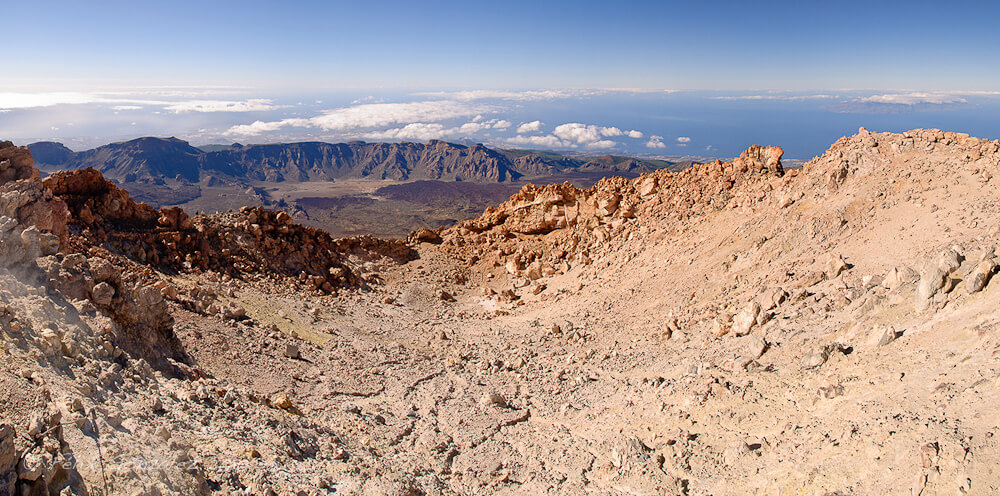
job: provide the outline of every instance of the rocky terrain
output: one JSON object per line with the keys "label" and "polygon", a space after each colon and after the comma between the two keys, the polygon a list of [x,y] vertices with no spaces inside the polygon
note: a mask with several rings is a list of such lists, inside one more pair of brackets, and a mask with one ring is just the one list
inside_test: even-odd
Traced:
{"label": "rocky terrain", "polygon": [[57,173],[41,181],[26,148],[0,147],[0,494],[360,494],[743,495],[994,494],[1000,492],[1000,422],[993,409],[1000,396],[1000,288],[995,281],[1000,213],[994,178],[1000,169],[1000,143],[937,130],[874,134],[862,129],[796,170],[784,170],[781,148],[754,146],[731,161],[601,180],[587,190],[568,185],[526,186],[507,201],[451,228],[413,232],[404,243],[366,237],[339,239],[295,223],[286,213],[252,208],[200,216],[139,204],[95,170]]}

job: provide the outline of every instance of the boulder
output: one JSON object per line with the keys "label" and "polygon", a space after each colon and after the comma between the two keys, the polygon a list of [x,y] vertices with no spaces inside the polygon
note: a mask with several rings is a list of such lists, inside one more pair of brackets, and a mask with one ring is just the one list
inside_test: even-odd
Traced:
{"label": "boulder", "polygon": [[976,264],[965,278],[966,286],[969,293],[975,293],[980,291],[985,288],[993,274],[997,269],[997,262],[992,258],[988,258]]}
{"label": "boulder", "polygon": [[916,293],[917,307],[921,308],[927,304],[925,303],[941,290],[944,289],[948,281],[948,271],[940,266],[932,266],[925,269],[921,274]]}
{"label": "boulder", "polygon": [[758,359],[764,354],[770,344],[762,337],[752,337],[748,343],[747,348],[747,355],[753,359]]}
{"label": "boulder", "polygon": [[891,268],[882,279],[882,286],[890,290],[894,290],[905,284],[914,282],[918,280],[920,276],[917,272],[910,268],[905,266]]}
{"label": "boulder", "polygon": [[14,495],[14,485],[17,479],[17,475],[16,471],[18,462],[18,457],[16,452],[14,443],[15,437],[14,429],[9,425],[5,424],[0,424],[0,496],[10,496]]}
{"label": "boulder", "polygon": [[99,306],[106,306],[110,305],[115,294],[114,288],[106,282],[101,282],[94,286],[91,291],[91,299],[93,303]]}
{"label": "boulder", "polygon": [[748,334],[752,328],[757,322],[762,310],[761,305],[756,301],[751,301],[739,312],[733,320],[731,331],[735,336],[743,336]]}
{"label": "boulder", "polygon": [[869,339],[869,343],[870,347],[881,347],[890,343],[899,337],[900,333],[897,332],[893,326],[877,325],[872,330]]}
{"label": "boulder", "polygon": [[824,274],[827,279],[833,279],[840,275],[844,271],[848,269],[849,267],[843,257],[838,255],[831,255],[828,260],[825,267]]}

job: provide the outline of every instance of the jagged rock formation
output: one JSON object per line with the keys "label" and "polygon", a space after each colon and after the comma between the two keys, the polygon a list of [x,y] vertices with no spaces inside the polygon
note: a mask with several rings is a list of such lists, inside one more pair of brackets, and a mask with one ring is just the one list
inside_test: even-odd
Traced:
{"label": "jagged rock formation", "polygon": [[[489,208],[480,218],[462,223],[447,232],[446,238],[457,247],[473,247],[473,251],[459,250],[472,264],[505,266],[515,276],[526,274],[533,280],[545,275],[566,272],[571,266],[589,258],[590,251],[607,244],[610,240],[627,236],[630,230],[628,222],[644,210],[654,210],[669,223],[682,227],[693,217],[726,208],[738,208],[766,191],[768,181],[783,175],[780,159],[783,152],[780,147],[760,147],[755,145],[731,162],[695,165],[681,172],[658,171],[630,181],[619,177],[603,179],[590,189],[582,190],[567,184],[542,186],[527,185],[507,202],[495,208]],[[543,251],[538,251],[532,242],[516,235],[549,235]]]}
{"label": "jagged rock formation", "polygon": [[378,179],[424,179],[499,182],[513,180],[523,175],[511,167],[506,157],[481,145],[468,147],[432,140],[426,144],[408,143],[371,143],[355,142],[338,144],[318,143],[305,143],[247,146],[206,154],[203,160],[203,168],[218,171],[234,176],[270,182],[292,181],[328,180],[345,177],[370,177]]}
{"label": "jagged rock formation", "polygon": [[354,142],[334,144],[318,142],[254,145],[241,145],[205,152],[175,138],[142,138],[120,143],[114,143],[76,154],[58,143],[42,142],[29,145],[42,158],[39,162],[62,169],[81,169],[91,167],[103,173],[108,178],[123,183],[137,182],[159,184],[175,179],[191,182],[205,181],[219,183],[221,177],[241,181],[295,182],[332,180],[344,178],[411,179],[482,182],[506,182],[526,176],[547,175],[567,170],[622,172],[647,172],[670,163],[651,163],[620,157],[606,156],[590,161],[568,158],[549,158],[530,153],[525,154],[493,150],[482,145],[464,146],[433,139],[427,143],[376,143]]}
{"label": "jagged rock formation", "polygon": [[190,217],[179,208],[156,210],[143,203],[134,202],[126,192],[107,180],[96,170],[89,168],[71,172],[58,172],[45,179],[44,185],[69,205],[73,236],[68,244],[81,252],[95,245],[125,256],[137,263],[183,272],[211,270],[233,277],[248,273],[292,277],[314,289],[330,292],[342,286],[357,287],[366,284],[345,264],[347,253],[356,252],[376,257],[387,256],[402,260],[411,256],[409,251],[399,243],[363,238],[334,240],[327,233],[294,224],[288,213],[268,211],[262,208],[245,208],[236,213]]}

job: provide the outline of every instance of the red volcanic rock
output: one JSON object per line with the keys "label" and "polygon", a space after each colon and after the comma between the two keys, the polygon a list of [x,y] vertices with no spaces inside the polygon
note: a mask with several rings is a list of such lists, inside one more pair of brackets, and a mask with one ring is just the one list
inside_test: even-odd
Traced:
{"label": "red volcanic rock", "polygon": [[38,170],[33,167],[34,161],[26,147],[17,147],[7,140],[0,143],[0,184],[12,181],[27,179],[33,179],[38,177]]}
{"label": "red volcanic rock", "polygon": [[67,203],[73,220],[74,249],[83,252],[95,244],[141,264],[162,266],[176,271],[211,270],[237,277],[252,273],[291,277],[310,288],[328,292],[343,286],[362,286],[366,283],[347,266],[346,257],[351,254],[373,257],[388,257],[402,260],[412,258],[412,252],[404,243],[365,237],[335,240],[326,232],[295,224],[288,213],[245,207],[238,212],[191,217],[178,207],[158,211],[143,203],[138,203],[94,169],[55,173],[44,181],[47,187]]}

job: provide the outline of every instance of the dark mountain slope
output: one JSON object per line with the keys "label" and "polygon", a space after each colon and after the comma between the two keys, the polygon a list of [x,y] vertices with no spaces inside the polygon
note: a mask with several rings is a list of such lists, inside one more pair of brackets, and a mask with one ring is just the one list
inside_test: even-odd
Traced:
{"label": "dark mountain slope", "polygon": [[670,166],[669,162],[610,156],[586,159],[552,153],[521,150],[493,150],[481,144],[468,146],[432,140],[425,144],[408,142],[396,143],[369,143],[358,141],[343,143],[306,142],[252,145],[212,146],[200,150],[177,138],[156,138],[149,137],[105,145],[91,150],[75,153],[59,143],[41,142],[28,145],[38,158],[38,163],[50,169],[78,169],[92,167],[119,183],[163,184],[173,179],[190,182],[223,177],[237,181],[297,182],[328,181],[343,178],[362,178],[408,180],[433,180],[487,183],[505,182],[577,171],[595,171],[640,173]]}

